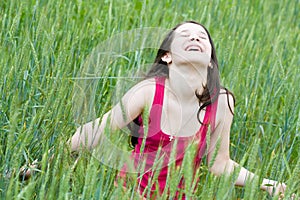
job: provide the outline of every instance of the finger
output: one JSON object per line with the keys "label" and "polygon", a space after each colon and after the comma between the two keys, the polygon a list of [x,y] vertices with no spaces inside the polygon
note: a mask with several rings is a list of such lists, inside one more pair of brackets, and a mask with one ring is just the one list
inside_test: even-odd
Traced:
{"label": "finger", "polygon": [[279,200],[285,199],[284,198],[284,194],[280,194],[279,196]]}
{"label": "finger", "polygon": [[292,200],[296,200],[296,195],[293,193],[291,196],[291,198]]}
{"label": "finger", "polygon": [[23,166],[23,168],[22,166],[19,172],[19,179],[23,181],[26,180],[27,180],[31,177],[32,173],[30,169]]}

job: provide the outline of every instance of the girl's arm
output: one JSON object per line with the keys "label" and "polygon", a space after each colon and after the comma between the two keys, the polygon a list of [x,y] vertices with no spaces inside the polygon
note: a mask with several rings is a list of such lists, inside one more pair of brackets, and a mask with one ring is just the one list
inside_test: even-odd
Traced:
{"label": "girl's arm", "polygon": [[141,82],[136,85],[132,88],[122,97],[121,101],[105,114],[103,115],[102,119],[98,118],[81,126],[77,129],[75,133],[70,140],[71,148],[72,151],[77,151],[81,146],[87,148],[92,148],[96,146],[99,142],[100,135],[106,127],[113,131],[124,127],[130,122],[136,118],[143,110],[145,106],[149,104],[154,95],[155,83],[153,79],[149,79]]}
{"label": "girl's arm", "polygon": [[[232,122],[233,116],[228,106],[228,99],[232,112],[234,107],[233,98],[231,95],[220,94],[219,99],[218,108],[216,118],[216,129],[211,135],[207,158],[210,167],[210,171],[214,174],[218,176],[225,173],[229,174],[233,172],[235,168],[240,168],[239,164],[234,161],[230,158],[229,148],[230,144],[230,129]],[[268,191],[270,195],[274,192],[275,196],[281,192],[284,192],[286,187],[285,184],[281,184],[276,181],[267,179],[263,179],[263,181],[261,185],[261,189]],[[241,167],[238,177],[234,185],[240,186],[244,186],[247,180],[251,180],[257,176],[243,167]],[[210,164],[214,156],[216,150],[218,150],[212,165]],[[216,148],[219,139],[219,143],[220,141],[219,149]],[[275,191],[272,189],[275,188]]]}

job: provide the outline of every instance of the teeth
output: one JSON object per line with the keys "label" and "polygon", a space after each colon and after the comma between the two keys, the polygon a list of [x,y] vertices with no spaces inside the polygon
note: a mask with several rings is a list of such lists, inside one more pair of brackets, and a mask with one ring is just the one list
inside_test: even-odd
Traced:
{"label": "teeth", "polygon": [[190,51],[201,51],[201,48],[199,46],[195,46],[194,45],[187,47],[187,49],[185,50]]}

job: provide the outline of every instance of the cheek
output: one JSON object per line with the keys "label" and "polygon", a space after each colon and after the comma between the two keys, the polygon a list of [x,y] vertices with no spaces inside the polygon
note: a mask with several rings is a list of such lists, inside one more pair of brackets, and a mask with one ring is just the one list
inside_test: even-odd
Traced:
{"label": "cheek", "polygon": [[182,46],[180,42],[176,41],[172,43],[170,47],[171,49],[170,48],[171,52],[172,53],[180,53],[181,51]]}
{"label": "cheek", "polygon": [[212,49],[210,45],[209,50],[210,55],[212,53]]}
{"label": "cheek", "polygon": [[207,53],[211,54],[212,50],[211,44],[209,42],[205,44],[206,46]]}
{"label": "cheek", "polygon": [[205,44],[208,49],[211,49],[211,45],[209,41],[206,41]]}

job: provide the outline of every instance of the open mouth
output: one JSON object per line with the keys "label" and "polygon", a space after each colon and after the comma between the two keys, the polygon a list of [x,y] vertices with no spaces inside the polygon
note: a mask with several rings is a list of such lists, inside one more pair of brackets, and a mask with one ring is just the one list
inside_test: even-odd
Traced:
{"label": "open mouth", "polygon": [[188,45],[190,46],[186,47],[185,51],[196,51],[203,52],[200,46],[196,45]]}
{"label": "open mouth", "polygon": [[201,51],[198,49],[190,49],[187,51]]}

